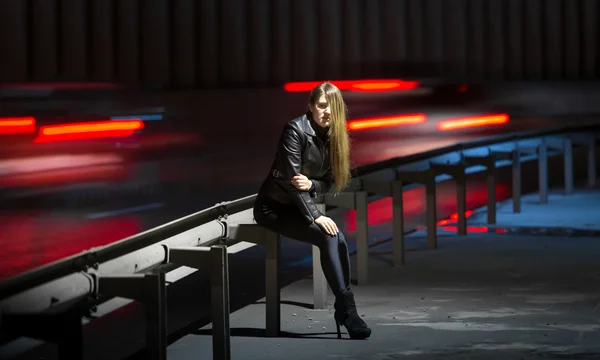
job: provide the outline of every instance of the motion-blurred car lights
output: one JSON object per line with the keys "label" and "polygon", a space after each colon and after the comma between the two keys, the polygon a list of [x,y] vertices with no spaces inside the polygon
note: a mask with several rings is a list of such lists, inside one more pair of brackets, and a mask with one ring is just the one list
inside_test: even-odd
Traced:
{"label": "motion-blurred car lights", "polygon": [[[399,79],[375,79],[373,80],[334,80],[330,81],[342,91],[374,92],[391,91],[398,91],[409,90],[419,87],[419,81],[406,81]],[[288,92],[306,92],[310,91],[315,87],[322,83],[324,81],[310,81],[306,82],[289,82],[284,84],[284,90]]]}
{"label": "motion-blurred car lights", "polygon": [[139,120],[115,121],[103,121],[45,126],[40,129],[39,135],[35,140],[36,143],[76,140],[121,137],[125,137],[133,135],[136,131],[144,128],[144,122]]}
{"label": "motion-blurred car lights", "polygon": [[440,131],[448,131],[471,128],[487,126],[500,125],[505,124],[509,122],[509,116],[506,114],[496,114],[492,115],[489,115],[470,117],[451,119],[440,121],[437,125],[437,129]]}
{"label": "motion-blurred car lights", "polygon": [[35,118],[31,117],[13,117],[11,118],[0,118],[0,135],[10,135],[27,134],[34,133],[36,129]]}
{"label": "motion-blurred car lights", "polygon": [[410,114],[406,115],[400,115],[383,117],[367,118],[348,121],[347,128],[350,130],[362,130],[392,127],[400,126],[421,124],[426,121],[426,116],[423,114]]}

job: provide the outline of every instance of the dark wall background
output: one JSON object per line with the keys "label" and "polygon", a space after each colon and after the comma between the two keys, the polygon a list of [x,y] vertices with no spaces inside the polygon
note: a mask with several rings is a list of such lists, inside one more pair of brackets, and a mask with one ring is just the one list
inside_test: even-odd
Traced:
{"label": "dark wall background", "polygon": [[599,76],[599,18],[600,2],[595,0],[157,0],[1,0],[0,5],[0,82],[45,81],[111,81],[177,88],[277,85],[285,81],[376,77],[383,76],[414,76],[476,81],[487,80],[536,80],[593,79]]}

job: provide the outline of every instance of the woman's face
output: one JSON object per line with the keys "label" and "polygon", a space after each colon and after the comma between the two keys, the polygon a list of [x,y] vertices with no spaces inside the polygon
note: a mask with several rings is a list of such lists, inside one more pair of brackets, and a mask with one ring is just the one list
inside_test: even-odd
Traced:
{"label": "woman's face", "polygon": [[312,114],[313,119],[320,127],[326,128],[330,126],[330,108],[327,99],[323,93],[317,100],[314,104],[310,104],[309,107]]}

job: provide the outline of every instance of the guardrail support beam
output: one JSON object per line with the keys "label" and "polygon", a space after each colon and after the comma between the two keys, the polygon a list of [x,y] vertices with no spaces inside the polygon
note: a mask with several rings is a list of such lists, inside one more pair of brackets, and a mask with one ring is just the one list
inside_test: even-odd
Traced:
{"label": "guardrail support beam", "polygon": [[264,239],[265,239],[266,271],[266,335],[269,337],[277,337],[280,333],[281,323],[280,292],[279,280],[280,268],[280,253],[281,251],[280,236],[276,233],[265,228],[265,232]]}
{"label": "guardrail support beam", "polygon": [[540,203],[545,205],[548,201],[548,162],[547,145],[544,139],[538,146],[538,177],[539,189]]}
{"label": "guardrail support beam", "polygon": [[512,153],[512,193],[513,209],[513,213],[521,213],[521,160],[520,153],[517,147]]}
{"label": "guardrail support beam", "polygon": [[392,181],[391,187],[392,197],[392,240],[393,262],[394,266],[400,266],[405,264],[405,253],[404,230],[404,220],[403,197],[403,181]]}
{"label": "guardrail support beam", "polygon": [[467,235],[466,208],[466,172],[465,174],[466,165],[462,162],[455,164],[447,164],[431,163],[431,168],[438,174],[447,174],[453,177],[455,181],[456,190],[457,212],[458,217],[457,222],[457,231],[459,235]]}
{"label": "guardrail support beam", "polygon": [[563,143],[564,172],[564,179],[565,195],[571,195],[574,191],[573,168],[573,144],[571,139],[565,139]]}
{"label": "guardrail support beam", "polygon": [[98,282],[98,293],[105,295],[122,297],[139,301],[144,304],[146,316],[146,354],[144,358],[154,360],[166,360],[167,334],[166,291],[165,274],[161,272],[156,274],[152,273],[140,275],[135,274],[131,275],[115,276],[109,275],[105,276],[99,275],[97,280]]}
{"label": "guardrail support beam", "polygon": [[502,160],[507,160],[511,161],[512,173],[512,191],[513,213],[519,213],[521,208],[521,154],[522,150],[518,148],[519,146],[518,142],[515,142],[514,149],[510,150],[492,150],[491,153],[495,161]]}
{"label": "guardrail support beam", "polygon": [[430,249],[437,249],[437,224],[436,193],[435,170],[430,168],[431,169],[420,171],[396,171],[396,180],[406,183],[417,183],[425,185],[426,195],[426,211],[427,247]]}
{"label": "guardrail support beam", "polygon": [[227,247],[223,245],[217,245],[209,247],[169,247],[164,245],[166,252],[166,262],[198,269],[208,268],[211,286],[212,330],[213,360],[229,360],[231,357],[230,336],[230,309],[229,286],[229,273]]}
{"label": "guardrail support beam", "polygon": [[434,172],[429,172],[427,179],[426,186],[426,213],[427,221],[426,219],[427,235],[427,245],[429,249],[437,249],[437,220],[436,197],[436,187],[435,176]]}
{"label": "guardrail support beam", "polygon": [[496,224],[496,178],[496,155],[489,149],[489,155],[485,156],[466,156],[465,161],[470,165],[480,165],[486,167],[486,176],[487,198],[487,224]]}
{"label": "guardrail support beam", "polygon": [[592,134],[589,137],[587,149],[588,149],[588,157],[587,155],[588,163],[588,186],[592,188],[596,187],[596,177],[597,179],[596,170],[596,136]]}
{"label": "guardrail support beam", "polygon": [[356,216],[356,236],[357,250],[356,254],[357,260],[357,281],[359,285],[367,284],[368,278],[368,262],[369,256],[368,239],[369,235],[368,228],[368,195],[366,191],[355,192]]}

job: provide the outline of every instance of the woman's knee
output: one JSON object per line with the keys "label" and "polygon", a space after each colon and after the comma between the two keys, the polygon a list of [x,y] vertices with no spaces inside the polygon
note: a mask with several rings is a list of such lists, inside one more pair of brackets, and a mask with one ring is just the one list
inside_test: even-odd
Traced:
{"label": "woman's knee", "polygon": [[339,230],[336,237],[339,245],[346,245],[346,239],[344,233],[340,230]]}
{"label": "woman's knee", "polygon": [[343,232],[341,231],[337,231],[339,232],[335,235],[323,234],[323,242],[328,246],[336,247],[340,245],[346,245],[346,240]]}

